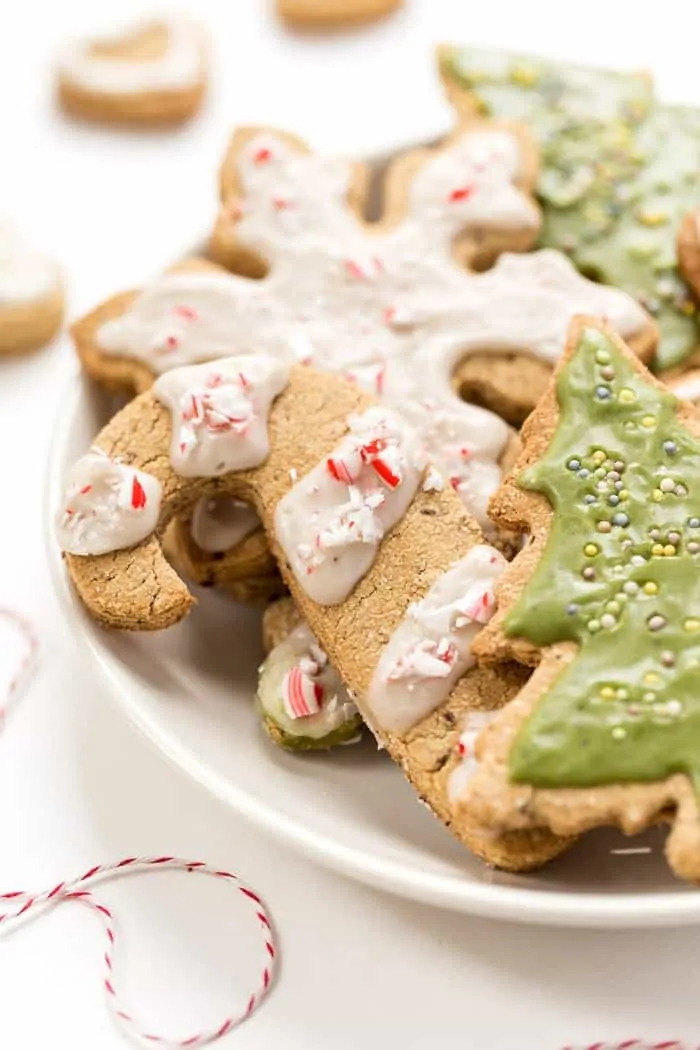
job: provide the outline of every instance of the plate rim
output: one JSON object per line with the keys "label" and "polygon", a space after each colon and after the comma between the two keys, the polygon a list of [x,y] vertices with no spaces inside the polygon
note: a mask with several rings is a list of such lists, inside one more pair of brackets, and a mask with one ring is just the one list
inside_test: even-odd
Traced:
{"label": "plate rim", "polygon": [[100,641],[100,629],[90,618],[71,587],[54,534],[53,519],[59,499],[69,436],[82,404],[92,388],[87,378],[75,368],[58,403],[43,479],[42,534],[53,588],[77,646],[81,639],[112,701],[161,754],[202,788],[256,826],[323,867],[383,891],[422,903],[474,916],[538,925],[590,928],[638,928],[669,927],[700,922],[700,892],[691,888],[673,893],[658,891],[621,895],[536,889],[460,880],[456,875],[411,872],[398,862],[377,857],[359,849],[339,844],[329,835],[312,830],[296,819],[281,814],[243,788],[208,768],[206,763],[178,738],[146,714],[119,678],[119,662]]}

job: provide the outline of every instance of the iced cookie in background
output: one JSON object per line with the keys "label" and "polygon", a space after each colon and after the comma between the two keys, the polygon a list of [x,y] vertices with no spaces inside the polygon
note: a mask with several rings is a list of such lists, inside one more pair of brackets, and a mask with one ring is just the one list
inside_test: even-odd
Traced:
{"label": "iced cookie in background", "polygon": [[[258,511],[280,570],[311,633],[347,685],[365,722],[412,782],[419,795],[461,840],[490,862],[521,871],[562,850],[568,841],[542,832],[500,836],[474,834],[469,821],[456,818],[450,796],[451,775],[460,762],[459,744],[464,720],[471,712],[497,708],[517,690],[525,675],[511,664],[482,670],[475,665],[470,646],[494,610],[493,587],[505,563],[499,552],[484,543],[481,532],[451,487],[429,484],[430,468],[410,427],[395,413],[342,377],[298,365],[286,368],[273,358],[258,355],[187,367],[162,375],[153,388],[132,401],[97,435],[92,449],[70,469],[56,529],[72,582],[89,613],[103,625],[136,630],[161,629],[177,622],[192,608],[194,598],[165,559],[159,539],[169,520],[204,498],[223,494],[243,499]],[[313,703],[310,687],[298,682],[288,703]]]}
{"label": "iced cookie in background", "polygon": [[354,25],[382,18],[402,6],[404,0],[276,0],[277,15],[284,21],[297,28],[318,29],[326,29]]}
{"label": "iced cookie in background", "polygon": [[263,640],[267,655],[259,671],[256,704],[263,729],[277,745],[287,750],[299,752],[326,750],[359,742],[362,736],[362,719],[345,685],[306,624],[302,620],[291,599],[284,598],[268,606],[263,617]]}
{"label": "iced cookie in background", "polygon": [[473,644],[478,660],[515,660],[537,667],[516,698],[486,728],[475,745],[478,768],[460,793],[459,810],[497,831],[543,827],[568,836],[601,825],[615,825],[632,835],[662,820],[671,826],[665,853],[675,873],[696,883],[700,878],[700,771],[698,761],[700,642],[700,413],[687,401],[681,401],[653,377],[607,325],[582,317],[572,324],[567,351],[543,400],[523,428],[521,456],[491,505],[494,516],[530,533],[531,541],[504,572],[497,587],[498,612]]}
{"label": "iced cookie in background", "polygon": [[64,298],[60,272],[55,263],[29,243],[13,223],[0,218],[0,354],[20,354],[35,350],[51,341],[61,328],[64,311]]}
{"label": "iced cookie in background", "polygon": [[180,14],[156,16],[115,31],[111,36],[77,40],[66,45],[58,55],[58,99],[63,109],[72,116],[99,123],[150,126],[180,124],[192,118],[201,106],[207,86],[207,50],[205,33],[198,23]]}
{"label": "iced cookie in background", "polygon": [[686,363],[700,344],[700,333],[696,303],[678,269],[676,239],[683,217],[700,204],[700,110],[655,103],[648,73],[620,72],[477,48],[445,46],[439,52],[440,70],[450,98],[465,120],[476,114],[523,121],[541,146],[541,169],[537,188],[544,218],[539,244],[566,252],[581,271],[635,295],[657,320],[660,334],[654,369],[661,372]]}

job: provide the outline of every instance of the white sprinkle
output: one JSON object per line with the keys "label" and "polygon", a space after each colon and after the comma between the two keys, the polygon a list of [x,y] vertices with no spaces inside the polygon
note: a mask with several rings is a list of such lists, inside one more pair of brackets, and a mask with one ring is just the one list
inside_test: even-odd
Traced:
{"label": "white sprinkle", "polygon": [[432,466],[430,466],[423,482],[422,488],[424,492],[441,491],[444,489],[445,482],[441,474]]}

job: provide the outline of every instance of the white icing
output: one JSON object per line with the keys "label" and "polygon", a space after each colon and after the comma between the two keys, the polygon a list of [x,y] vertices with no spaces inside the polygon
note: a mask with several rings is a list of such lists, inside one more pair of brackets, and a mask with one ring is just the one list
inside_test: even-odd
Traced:
{"label": "white icing", "polygon": [[[632,335],[648,324],[646,314],[629,295],[585,280],[564,257],[552,251],[502,256],[492,271],[469,274],[452,258],[452,244],[465,231],[535,229],[539,219],[531,201],[514,186],[521,164],[517,140],[503,130],[465,131],[445,149],[438,151],[416,172],[409,189],[404,219],[393,228],[379,233],[359,220],[347,201],[354,166],[347,161],[297,153],[274,133],[259,134],[244,147],[237,161],[243,199],[229,203],[240,243],[265,255],[271,267],[263,280],[205,272],[169,274],[145,289],[121,316],[105,323],[95,335],[104,352],[137,358],[158,374],[185,363],[237,352],[264,353],[340,372],[388,401],[426,431],[426,443],[437,465],[483,524],[488,497],[501,480],[497,462],[510,432],[498,416],[460,401],[449,388],[450,373],[460,358],[473,352],[513,350],[551,361],[560,355],[569,321],[575,313],[605,314],[623,337]],[[462,200],[452,196],[474,187]],[[469,463],[459,450],[470,447]]]}
{"label": "white icing", "polygon": [[194,507],[191,520],[191,532],[193,540],[201,550],[207,553],[223,553],[238,544],[261,525],[260,518],[254,509],[239,499],[221,497],[210,499],[202,499]]}
{"label": "white icing", "polygon": [[[61,75],[85,90],[105,94],[136,94],[155,91],[177,91],[195,87],[204,75],[204,35],[199,25],[183,15],[139,22],[110,33],[109,37],[82,39],[69,43],[59,56],[58,65]],[[117,44],[123,39],[137,35],[155,25],[166,30],[166,46],[162,55],[151,59],[135,60],[89,53],[92,45],[105,42]]]}
{"label": "white icing", "polygon": [[296,484],[277,506],[275,514],[275,534],[297,579],[313,600],[325,606],[342,602],[372,565],[383,536],[404,516],[416,492],[422,474],[417,438],[397,415],[378,406],[348,420],[349,432],[332,453]]}
{"label": "white icing", "polygon": [[506,566],[505,558],[496,550],[486,545],[479,545],[472,548],[465,557],[437,579],[422,600],[409,606],[404,619],[396,629],[381,654],[365,699],[373,726],[391,732],[404,733],[435,710],[449,695],[457,681],[474,662],[470,644],[494,612],[494,585]]}
{"label": "white icing", "polygon": [[241,357],[226,358],[216,362],[177,369],[159,377],[153,388],[155,396],[170,409],[172,415],[171,464],[176,473],[184,477],[210,477],[259,466],[269,455],[268,416],[273,399],[287,386],[289,370],[285,364],[268,357]]}
{"label": "white icing", "polygon": [[56,530],[59,543],[64,551],[80,556],[99,555],[130,547],[141,542],[154,531],[158,522],[162,492],[161,484],[155,477],[111,459],[98,449],[92,449],[72,466],[66,481],[65,496],[56,518]]}
{"label": "white icing", "polygon": [[[318,740],[336,731],[348,722],[358,718],[358,711],[351,699],[347,689],[307,625],[302,623],[292,631],[288,637],[271,651],[261,670],[258,697],[264,712],[288,735],[309,737]],[[285,680],[292,669],[300,672],[307,683],[315,687],[318,709],[314,715],[300,717],[290,706],[286,698]]]}
{"label": "white icing", "polygon": [[694,373],[688,376],[682,376],[670,385],[670,388],[676,397],[693,402],[700,400],[700,374]]}
{"label": "white icing", "polygon": [[451,773],[448,782],[448,796],[452,804],[456,803],[463,795],[469,782],[478,768],[478,763],[475,752],[476,741],[481,732],[495,719],[498,711],[473,711],[468,713],[463,724],[463,729],[459,739],[457,747],[461,760]]}
{"label": "white icing", "polygon": [[554,363],[561,353],[573,314],[603,314],[618,331],[628,335],[645,324],[645,314],[636,302],[621,291],[583,279],[565,256],[549,249],[530,254],[503,254],[491,270],[467,278],[458,308],[446,299],[442,323],[413,338],[408,347],[388,360],[383,385],[383,400],[400,410],[421,433],[427,454],[451,483],[482,526],[488,527],[487,509],[489,497],[500,483],[501,471],[497,463],[512,431],[500,417],[485,409],[465,403],[451,388],[450,377],[460,360],[472,353],[518,352]]}
{"label": "white icing", "polygon": [[26,240],[15,226],[6,220],[0,220],[0,305],[7,306],[34,302],[52,295],[58,289],[60,281],[58,268],[53,261],[39,252]]}

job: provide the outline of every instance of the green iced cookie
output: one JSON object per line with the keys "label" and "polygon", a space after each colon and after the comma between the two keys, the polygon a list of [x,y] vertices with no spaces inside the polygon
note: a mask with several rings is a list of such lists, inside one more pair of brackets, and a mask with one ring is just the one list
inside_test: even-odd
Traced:
{"label": "green iced cookie", "polygon": [[584,329],[573,357],[561,373],[556,387],[561,416],[545,456],[521,474],[520,485],[545,494],[555,513],[545,550],[521,597],[506,619],[505,632],[543,646],[570,640],[578,645],[578,654],[545,693],[519,733],[509,757],[510,779],[543,787],[586,786],[662,780],[674,772],[686,772],[700,789],[700,443],[675,417],[677,400],[634,368],[615,344],[597,329]]}
{"label": "green iced cookie", "polygon": [[583,273],[618,287],[637,297],[657,319],[661,336],[655,364],[661,371],[682,362],[700,343],[696,308],[676,267],[676,235],[682,217],[700,204],[700,110],[653,105],[651,84],[646,74],[622,73],[517,55],[466,48],[447,48],[442,55],[442,73],[448,82],[468,92],[482,111],[497,118],[518,119],[527,125],[537,140],[542,154],[538,193],[545,213],[540,244],[566,252]]}

